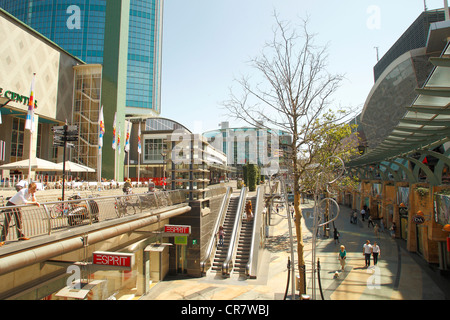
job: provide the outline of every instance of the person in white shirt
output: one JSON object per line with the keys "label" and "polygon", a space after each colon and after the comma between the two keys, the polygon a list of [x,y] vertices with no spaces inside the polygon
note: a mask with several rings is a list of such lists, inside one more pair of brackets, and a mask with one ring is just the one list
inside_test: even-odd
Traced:
{"label": "person in white shirt", "polygon": [[377,265],[378,259],[378,258],[380,255],[380,248],[377,243],[378,242],[374,242],[374,246],[373,244],[372,249],[374,265]]}
{"label": "person in white shirt", "polygon": [[370,257],[372,253],[372,244],[371,246],[369,239],[368,241],[367,239],[366,244],[363,245],[363,254],[365,257],[365,266],[368,267],[370,266]]}
{"label": "person in white shirt", "polygon": [[[9,226],[12,216],[14,216],[16,228],[17,236],[18,240],[30,240],[24,234],[22,228],[22,221],[21,212],[19,208],[15,208],[11,209],[5,210],[4,214],[5,216],[2,228],[2,233],[0,239],[0,246],[4,245],[9,230]],[[39,206],[40,206],[35,197],[35,194],[37,187],[36,183],[30,183],[29,188],[24,188],[19,191],[12,197],[7,202],[6,206],[12,206],[33,204]]]}
{"label": "person in white shirt", "polygon": [[22,189],[27,187],[28,183],[27,181],[22,179],[23,180],[21,180],[15,185],[16,191],[20,191]]}
{"label": "person in white shirt", "polygon": [[361,209],[361,213],[362,221],[365,221],[365,217],[366,211],[363,207],[363,209]]}

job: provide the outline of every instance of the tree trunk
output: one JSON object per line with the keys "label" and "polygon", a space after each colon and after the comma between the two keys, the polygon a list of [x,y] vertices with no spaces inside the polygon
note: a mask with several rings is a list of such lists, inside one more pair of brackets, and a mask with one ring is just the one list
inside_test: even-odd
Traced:
{"label": "tree trunk", "polygon": [[300,183],[299,181],[300,177],[297,169],[297,160],[293,158],[294,174],[294,199],[295,221],[297,240],[298,265],[300,276],[300,282],[299,295],[306,294],[306,266],[304,258],[304,245],[302,231],[302,219],[303,217],[301,208],[301,204]]}

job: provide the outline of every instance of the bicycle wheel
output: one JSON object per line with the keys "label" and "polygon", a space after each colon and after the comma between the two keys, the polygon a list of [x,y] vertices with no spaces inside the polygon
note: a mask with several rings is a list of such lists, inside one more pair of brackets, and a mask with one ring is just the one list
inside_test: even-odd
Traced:
{"label": "bicycle wheel", "polygon": [[127,211],[126,206],[119,200],[117,200],[115,204],[115,208],[117,217],[119,217],[119,218],[125,215],[126,215]]}
{"label": "bicycle wheel", "polygon": [[62,204],[57,204],[53,205],[49,211],[50,213],[51,218],[55,219],[56,218],[62,216],[63,216],[64,209],[64,205],[61,203]]}

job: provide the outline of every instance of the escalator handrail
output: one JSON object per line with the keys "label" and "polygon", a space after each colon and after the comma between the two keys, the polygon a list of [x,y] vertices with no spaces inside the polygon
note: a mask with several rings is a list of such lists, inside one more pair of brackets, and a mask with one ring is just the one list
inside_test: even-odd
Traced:
{"label": "escalator handrail", "polygon": [[233,259],[235,255],[238,241],[241,227],[242,225],[242,218],[245,207],[246,198],[247,194],[247,187],[243,187],[241,191],[235,219],[233,226],[233,230],[231,235],[230,240],[229,246],[226,258],[222,265],[222,275],[229,275],[233,267]]}
{"label": "escalator handrail", "polygon": [[[265,186],[258,186],[256,199],[255,204],[255,208],[253,228],[248,262],[246,266],[246,272],[245,270],[247,276],[255,276],[257,273],[257,268],[259,259],[260,249],[261,239],[261,225],[265,220],[263,216],[264,204],[265,190]],[[264,228],[262,231],[264,234]]]}

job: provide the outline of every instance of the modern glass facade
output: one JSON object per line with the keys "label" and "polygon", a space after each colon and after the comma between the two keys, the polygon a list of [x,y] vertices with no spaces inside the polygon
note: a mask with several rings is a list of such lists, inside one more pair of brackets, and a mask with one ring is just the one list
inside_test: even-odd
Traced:
{"label": "modern glass facade", "polygon": [[[103,64],[106,0],[0,0],[0,7],[4,9],[66,50],[89,64]],[[162,23],[162,0],[130,0],[127,77],[126,114],[160,114],[160,87],[161,65]]]}
{"label": "modern glass facade", "polygon": [[413,49],[425,47],[426,45],[430,24],[436,22],[445,20],[445,11],[439,8],[438,10],[426,11],[421,14],[379,61],[374,67],[374,78],[376,82],[385,69],[396,59],[403,54]]}
{"label": "modern glass facade", "polygon": [[291,136],[286,131],[244,127],[242,128],[230,128],[214,130],[203,133],[203,135],[212,146],[223,152],[227,155],[227,161],[228,165],[237,167],[248,163],[252,163],[262,167],[269,165],[272,160],[276,160],[281,169],[286,169],[290,152]]}
{"label": "modern glass facade", "polygon": [[[101,81],[102,65],[84,65],[76,66],[74,72],[75,85],[74,92],[73,124],[77,125],[79,129],[79,141],[73,142],[75,146],[72,152],[72,161],[87,166],[91,168],[98,169],[98,124],[100,104]],[[91,174],[90,178],[96,179],[96,174]]]}

